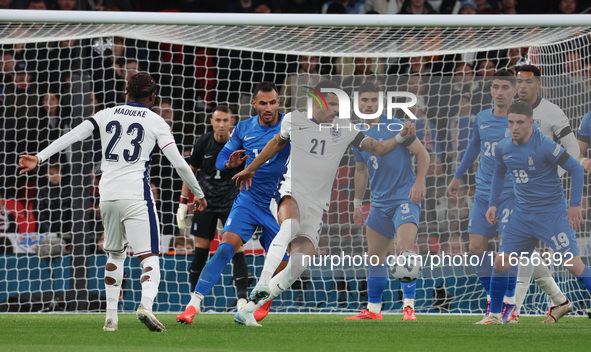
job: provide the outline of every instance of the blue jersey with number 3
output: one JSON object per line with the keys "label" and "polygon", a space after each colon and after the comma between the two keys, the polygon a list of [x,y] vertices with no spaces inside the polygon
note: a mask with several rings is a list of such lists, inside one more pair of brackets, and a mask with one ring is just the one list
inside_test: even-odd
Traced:
{"label": "blue jersey with number 3", "polygon": [[[366,151],[361,152],[353,147],[354,158],[356,162],[365,162],[369,170],[369,179],[371,188],[372,200],[372,206],[379,207],[386,207],[409,201],[409,192],[415,181],[415,177],[411,161],[411,154],[406,147],[400,146],[384,156],[377,156]],[[386,140],[395,137],[403,127],[403,122],[395,118],[388,120],[384,113],[380,119],[378,124],[363,133],[378,141]],[[392,131],[387,128],[389,126]]]}

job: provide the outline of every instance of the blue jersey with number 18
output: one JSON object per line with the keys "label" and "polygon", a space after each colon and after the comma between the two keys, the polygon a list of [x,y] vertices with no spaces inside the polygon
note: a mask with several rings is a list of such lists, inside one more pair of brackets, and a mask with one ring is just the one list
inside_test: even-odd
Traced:
{"label": "blue jersey with number 18", "polygon": [[527,142],[520,145],[514,144],[511,137],[505,138],[496,145],[496,158],[500,171],[506,172],[505,178],[510,178],[514,184],[515,200],[515,209],[529,213],[539,213],[566,206],[566,201],[563,186],[557,173],[557,161],[566,150],[543,134],[535,127],[531,136]]}

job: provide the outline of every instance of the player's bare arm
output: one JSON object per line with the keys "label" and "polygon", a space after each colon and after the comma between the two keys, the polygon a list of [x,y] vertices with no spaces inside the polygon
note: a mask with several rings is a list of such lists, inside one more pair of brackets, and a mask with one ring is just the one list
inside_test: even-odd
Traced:
{"label": "player's bare arm", "polygon": [[400,132],[396,137],[391,138],[384,141],[378,141],[372,138],[368,137],[364,139],[361,145],[362,150],[367,151],[375,155],[379,156],[383,156],[387,154],[395,149],[405,141],[405,140],[414,136],[416,131],[415,125],[411,122],[407,121]]}
{"label": "player's bare arm", "polygon": [[29,171],[33,170],[37,167],[38,163],[38,159],[36,156],[26,155],[20,155],[19,158],[18,168],[21,169],[19,173],[19,175]]}
{"label": "player's bare arm", "polygon": [[426,192],[425,182],[430,160],[430,157],[428,152],[423,145],[418,139],[415,139],[407,148],[411,153],[417,157],[417,170],[416,179],[414,184],[410,190],[409,195],[413,204],[418,204],[425,198]]}
{"label": "player's bare arm", "polygon": [[354,222],[357,226],[361,226],[365,223],[362,214],[362,201],[364,197],[369,179],[369,170],[365,162],[356,162],[356,165],[354,177],[354,186],[355,190],[354,197],[354,211],[353,216]]}
{"label": "player's bare arm", "polygon": [[252,162],[249,166],[242,171],[234,175],[232,179],[236,179],[236,185],[240,185],[241,190],[245,187],[247,191],[252,183],[252,178],[256,170],[265,163],[282,150],[287,144],[290,140],[285,140],[281,138],[279,132],[274,138],[269,141],[260,153]]}

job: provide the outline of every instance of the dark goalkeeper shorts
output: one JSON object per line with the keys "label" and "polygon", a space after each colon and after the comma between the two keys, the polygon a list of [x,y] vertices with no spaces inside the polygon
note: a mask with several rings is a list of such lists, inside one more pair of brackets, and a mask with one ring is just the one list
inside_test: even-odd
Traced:
{"label": "dark goalkeeper shorts", "polygon": [[217,231],[218,218],[220,220],[223,227],[229,215],[229,212],[193,212],[193,222],[191,232],[194,236],[206,239],[213,240]]}

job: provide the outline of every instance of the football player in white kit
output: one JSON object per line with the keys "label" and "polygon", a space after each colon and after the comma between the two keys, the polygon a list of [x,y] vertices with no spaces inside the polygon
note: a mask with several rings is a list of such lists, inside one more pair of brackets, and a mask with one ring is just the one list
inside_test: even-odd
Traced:
{"label": "football player in white kit", "polygon": [[[269,300],[277,296],[289,288],[308,266],[309,261],[304,258],[316,254],[323,212],[328,209],[333,183],[341,158],[350,145],[377,155],[385,155],[401,145],[407,145],[414,141],[414,124],[408,122],[399,128],[400,134],[382,142],[366,136],[348,121],[334,122],[339,110],[339,100],[334,93],[325,94],[326,107],[320,105],[317,101],[313,103],[312,119],[308,119],[306,113],[297,111],[286,115],[282,123],[281,130],[265,147],[257,157],[246,169],[234,176],[242,187],[248,187],[257,168],[277,153],[291,140],[290,174],[288,180],[281,185],[280,192],[284,199],[279,203],[278,217],[281,227],[269,248],[260,280],[251,293],[251,301],[235,315],[235,321],[246,326],[260,326],[254,319],[253,312]],[[290,258],[287,267],[273,278],[271,276],[284,254],[290,244]],[[340,88],[332,81],[323,81],[314,88],[319,91],[323,88]]]}
{"label": "football player in white kit", "polygon": [[147,326],[149,330],[162,332],[167,330],[152,313],[153,302],[157,294],[160,280],[159,253],[160,236],[159,223],[149,183],[149,165],[151,152],[157,144],[196,197],[201,211],[207,206],[203,193],[193,172],[179,153],[169,127],[161,117],[150,110],[156,100],[156,85],[154,80],[148,73],[138,73],[129,80],[126,90],[130,103],[100,111],[54,142],[35,156],[27,155],[19,155],[20,174],[32,170],[55,154],[63,150],[72,144],[90,137],[96,129],[100,132],[103,157],[101,163],[102,177],[99,184],[101,213],[105,231],[104,249],[108,254],[105,273],[105,283],[107,303],[107,312],[103,331],[118,331],[117,305],[119,297],[127,245],[131,246],[133,253],[141,261],[142,273],[140,280],[142,288],[141,303],[136,313],[137,318]]}

